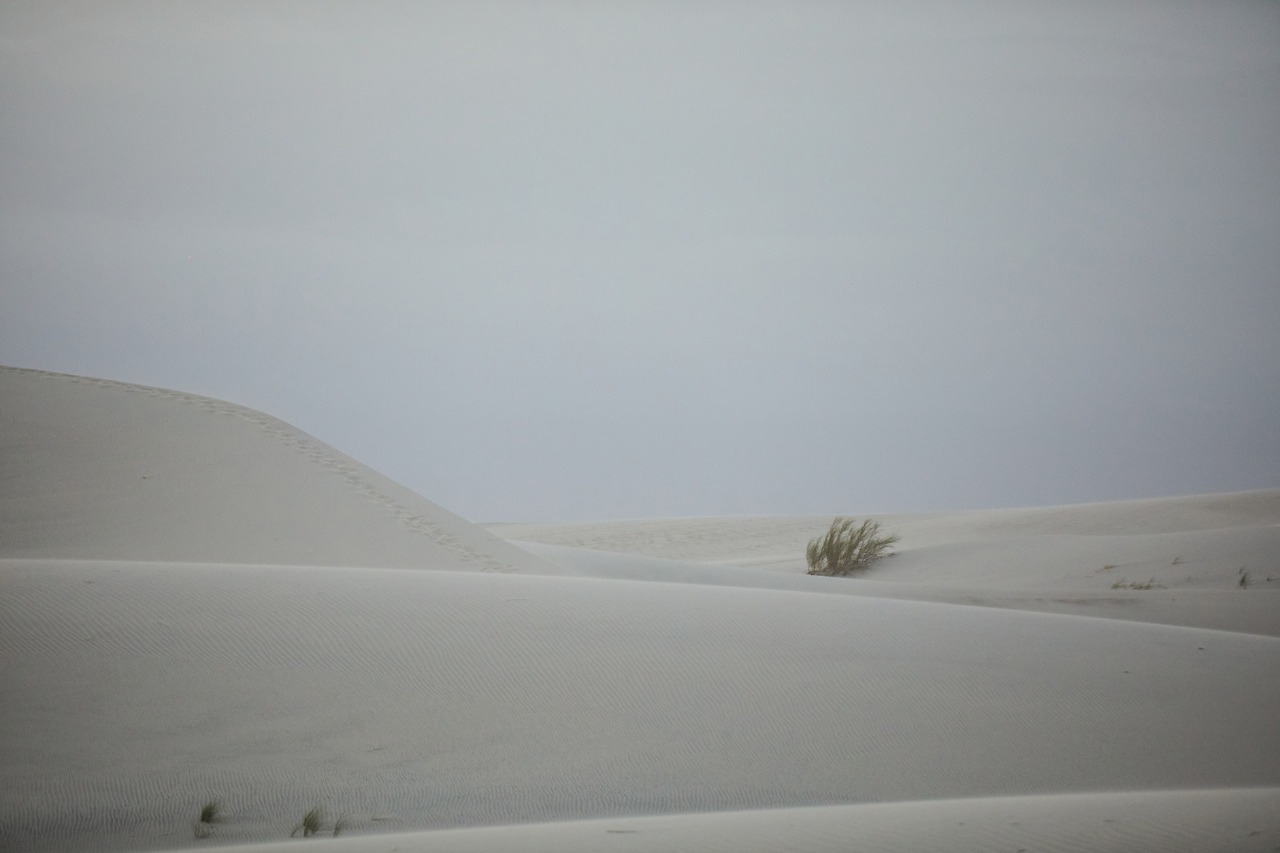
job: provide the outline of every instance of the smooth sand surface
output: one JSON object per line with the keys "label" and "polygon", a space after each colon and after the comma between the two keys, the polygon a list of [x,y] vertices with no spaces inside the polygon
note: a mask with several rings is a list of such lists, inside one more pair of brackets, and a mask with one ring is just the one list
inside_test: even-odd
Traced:
{"label": "smooth sand surface", "polygon": [[[882,517],[903,535],[902,550],[859,579],[810,578],[802,573],[803,543],[830,519],[698,519],[476,528],[267,415],[187,395],[28,371],[0,370],[0,535],[0,849],[154,850],[284,841],[313,804],[349,821],[343,838],[316,843],[330,850],[1264,850],[1280,847],[1280,736],[1272,722],[1280,691],[1276,549],[1280,491],[1034,510]],[[209,828],[196,823],[201,804],[218,798],[225,814]],[[1113,579],[1156,576],[1152,591],[1112,590]],[[1250,584],[1241,587],[1238,560],[1249,559]],[[1087,615],[1045,612],[1059,605]]]}
{"label": "smooth sand surface", "polygon": [[[1280,827],[1280,789],[1227,790],[1175,791],[952,800],[620,819],[420,833],[338,842],[328,848],[360,853],[486,853],[511,849],[531,853],[590,853],[596,851],[692,850],[713,853],[769,853],[799,849],[819,853],[892,853],[941,850],[971,853],[1046,850],[1085,853],[1192,853],[1273,850]],[[220,848],[225,852],[264,853],[297,849],[284,843]]]}
{"label": "smooth sand surface", "polygon": [[[855,579],[807,576],[803,550],[810,539],[826,531],[832,517],[675,519],[568,524],[493,524],[487,529],[518,541],[530,552],[574,575],[756,587],[899,598],[1111,618],[1280,636],[1280,490],[1043,508],[874,516],[885,530],[902,535],[894,553]],[[1116,589],[1130,584],[1151,589]]]}
{"label": "smooth sand surface", "polygon": [[4,451],[0,459],[0,534],[4,557],[388,567],[492,571],[548,571],[535,559],[287,424],[260,412],[205,397],[111,381],[0,367],[0,422]]}

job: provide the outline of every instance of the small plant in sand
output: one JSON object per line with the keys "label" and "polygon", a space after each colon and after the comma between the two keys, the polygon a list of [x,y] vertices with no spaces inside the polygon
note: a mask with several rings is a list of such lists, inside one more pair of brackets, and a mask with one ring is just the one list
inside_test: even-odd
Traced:
{"label": "small plant in sand", "polygon": [[1250,574],[1243,566],[1239,571],[1239,579],[1238,584],[1240,588],[1247,588],[1250,581]]}
{"label": "small plant in sand", "polygon": [[211,836],[214,828],[213,824],[220,819],[222,812],[220,800],[214,799],[207,802],[201,807],[198,818],[192,826],[194,836],[198,839],[204,839]]}
{"label": "small plant in sand", "polygon": [[1122,580],[1112,584],[1111,588],[1117,590],[1151,590],[1155,585],[1154,578],[1150,578],[1147,582],[1127,581]]}
{"label": "small plant in sand", "polygon": [[306,812],[301,822],[293,828],[290,837],[295,837],[300,831],[304,837],[309,837],[317,834],[323,829],[324,815],[322,807],[315,806]]}
{"label": "small plant in sand", "polygon": [[340,816],[335,821],[333,825],[332,832],[333,836],[337,837],[350,826],[350,820],[345,816]]}
{"label": "small plant in sand", "polygon": [[222,814],[222,806],[220,800],[214,799],[205,803],[201,808],[199,818],[199,823],[211,824],[218,820]]}
{"label": "small plant in sand", "polygon": [[854,518],[836,517],[826,534],[810,541],[807,547],[806,556],[810,575],[845,575],[865,567],[872,561],[887,555],[891,547],[900,538],[897,534],[882,535],[878,523],[870,520],[863,521],[859,526]]}

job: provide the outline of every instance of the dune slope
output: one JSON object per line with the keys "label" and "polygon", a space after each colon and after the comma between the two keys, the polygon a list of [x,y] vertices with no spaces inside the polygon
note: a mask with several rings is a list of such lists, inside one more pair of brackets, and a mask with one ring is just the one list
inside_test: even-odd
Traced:
{"label": "dune slope", "polygon": [[1111,618],[1280,636],[1280,489],[1234,494],[1193,496],[1043,508],[875,516],[885,530],[902,535],[894,554],[853,579],[806,576],[805,543],[825,530],[832,517],[671,519],[588,523],[492,525],[488,528],[575,575],[732,585],[909,599]]}
{"label": "dune slope", "polygon": [[[773,853],[798,849],[812,853],[894,853],[923,850],[968,853],[1045,850],[1079,853],[1232,853],[1273,851],[1280,832],[1280,788],[1010,797],[788,809],[572,822],[525,826],[440,831],[394,836],[394,847],[378,838],[340,842],[346,853],[489,853],[496,850],[520,850],[526,853],[589,853],[604,851],[698,850],[710,853]],[[221,848],[226,853],[273,853],[297,848],[281,843]]]}
{"label": "dune slope", "polygon": [[220,796],[237,821],[218,829],[227,840],[271,837],[314,802],[350,816],[364,830],[860,802],[1108,790],[1280,786],[1275,729],[1240,731],[1240,708],[1269,709],[1280,692],[1280,640],[1212,631],[846,596],[512,575],[216,565],[5,561],[0,633],[6,652],[0,833],[30,848],[97,847],[99,838],[117,833],[137,849],[181,842],[202,802]]}
{"label": "dune slope", "polygon": [[182,392],[16,368],[0,368],[0,483],[0,557],[68,558],[391,567],[494,571],[549,571],[550,567],[283,422],[245,407]]}
{"label": "dune slope", "polygon": [[[0,514],[0,848],[30,850],[157,850],[284,841],[312,805],[347,821],[334,850],[838,850],[856,839],[867,849],[1272,849],[1279,843],[1280,733],[1262,721],[1280,698],[1280,640],[1269,632],[1034,612],[1056,594],[1119,600],[1098,560],[1103,550],[1143,568],[1168,561],[1166,595],[1220,596],[1223,625],[1268,624],[1275,590],[1231,581],[1228,562],[1247,552],[1264,562],[1272,547],[1266,492],[1226,499],[1212,524],[1170,525],[1143,507],[1122,524],[1095,506],[1086,532],[1076,510],[919,518],[901,553],[863,580],[811,578],[777,563],[785,543],[819,519],[611,523],[613,541],[666,541],[683,560],[537,544],[519,548],[454,516],[279,422],[249,410],[166,391],[24,371],[0,371],[0,446],[5,447]],[[201,825],[200,806],[218,799],[221,819]],[[969,606],[994,593],[1008,599],[1000,608]]]}

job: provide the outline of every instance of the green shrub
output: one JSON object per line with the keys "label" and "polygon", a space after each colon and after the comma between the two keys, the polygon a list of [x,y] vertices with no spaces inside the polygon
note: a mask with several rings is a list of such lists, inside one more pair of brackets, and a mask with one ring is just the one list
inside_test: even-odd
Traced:
{"label": "green shrub", "polygon": [[845,575],[864,568],[872,561],[887,555],[891,546],[901,538],[897,534],[881,535],[878,523],[867,519],[858,526],[855,518],[836,517],[826,534],[810,541],[806,551],[810,575]]}

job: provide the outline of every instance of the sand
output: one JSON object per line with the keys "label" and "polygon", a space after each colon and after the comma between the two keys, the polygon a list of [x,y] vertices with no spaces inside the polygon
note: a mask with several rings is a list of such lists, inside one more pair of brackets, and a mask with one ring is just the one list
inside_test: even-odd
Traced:
{"label": "sand", "polygon": [[[812,578],[803,573],[803,546],[831,517],[661,520],[557,525],[472,525],[278,420],[240,407],[175,392],[24,370],[0,369],[0,653],[0,848],[30,850],[276,849],[313,804],[348,823],[329,850],[1272,850],[1280,845],[1280,737],[1271,721],[1280,695],[1280,490],[1057,508],[878,517],[903,537],[898,551],[860,578]],[[207,827],[196,822],[202,804],[218,798],[224,817]],[[1117,582],[1152,580],[1152,590],[1112,589]]]}
{"label": "sand", "polygon": [[309,436],[266,414],[205,397],[96,379],[0,368],[4,453],[0,471],[6,485],[0,501],[4,557],[209,562],[495,571],[537,571],[535,559]]}

